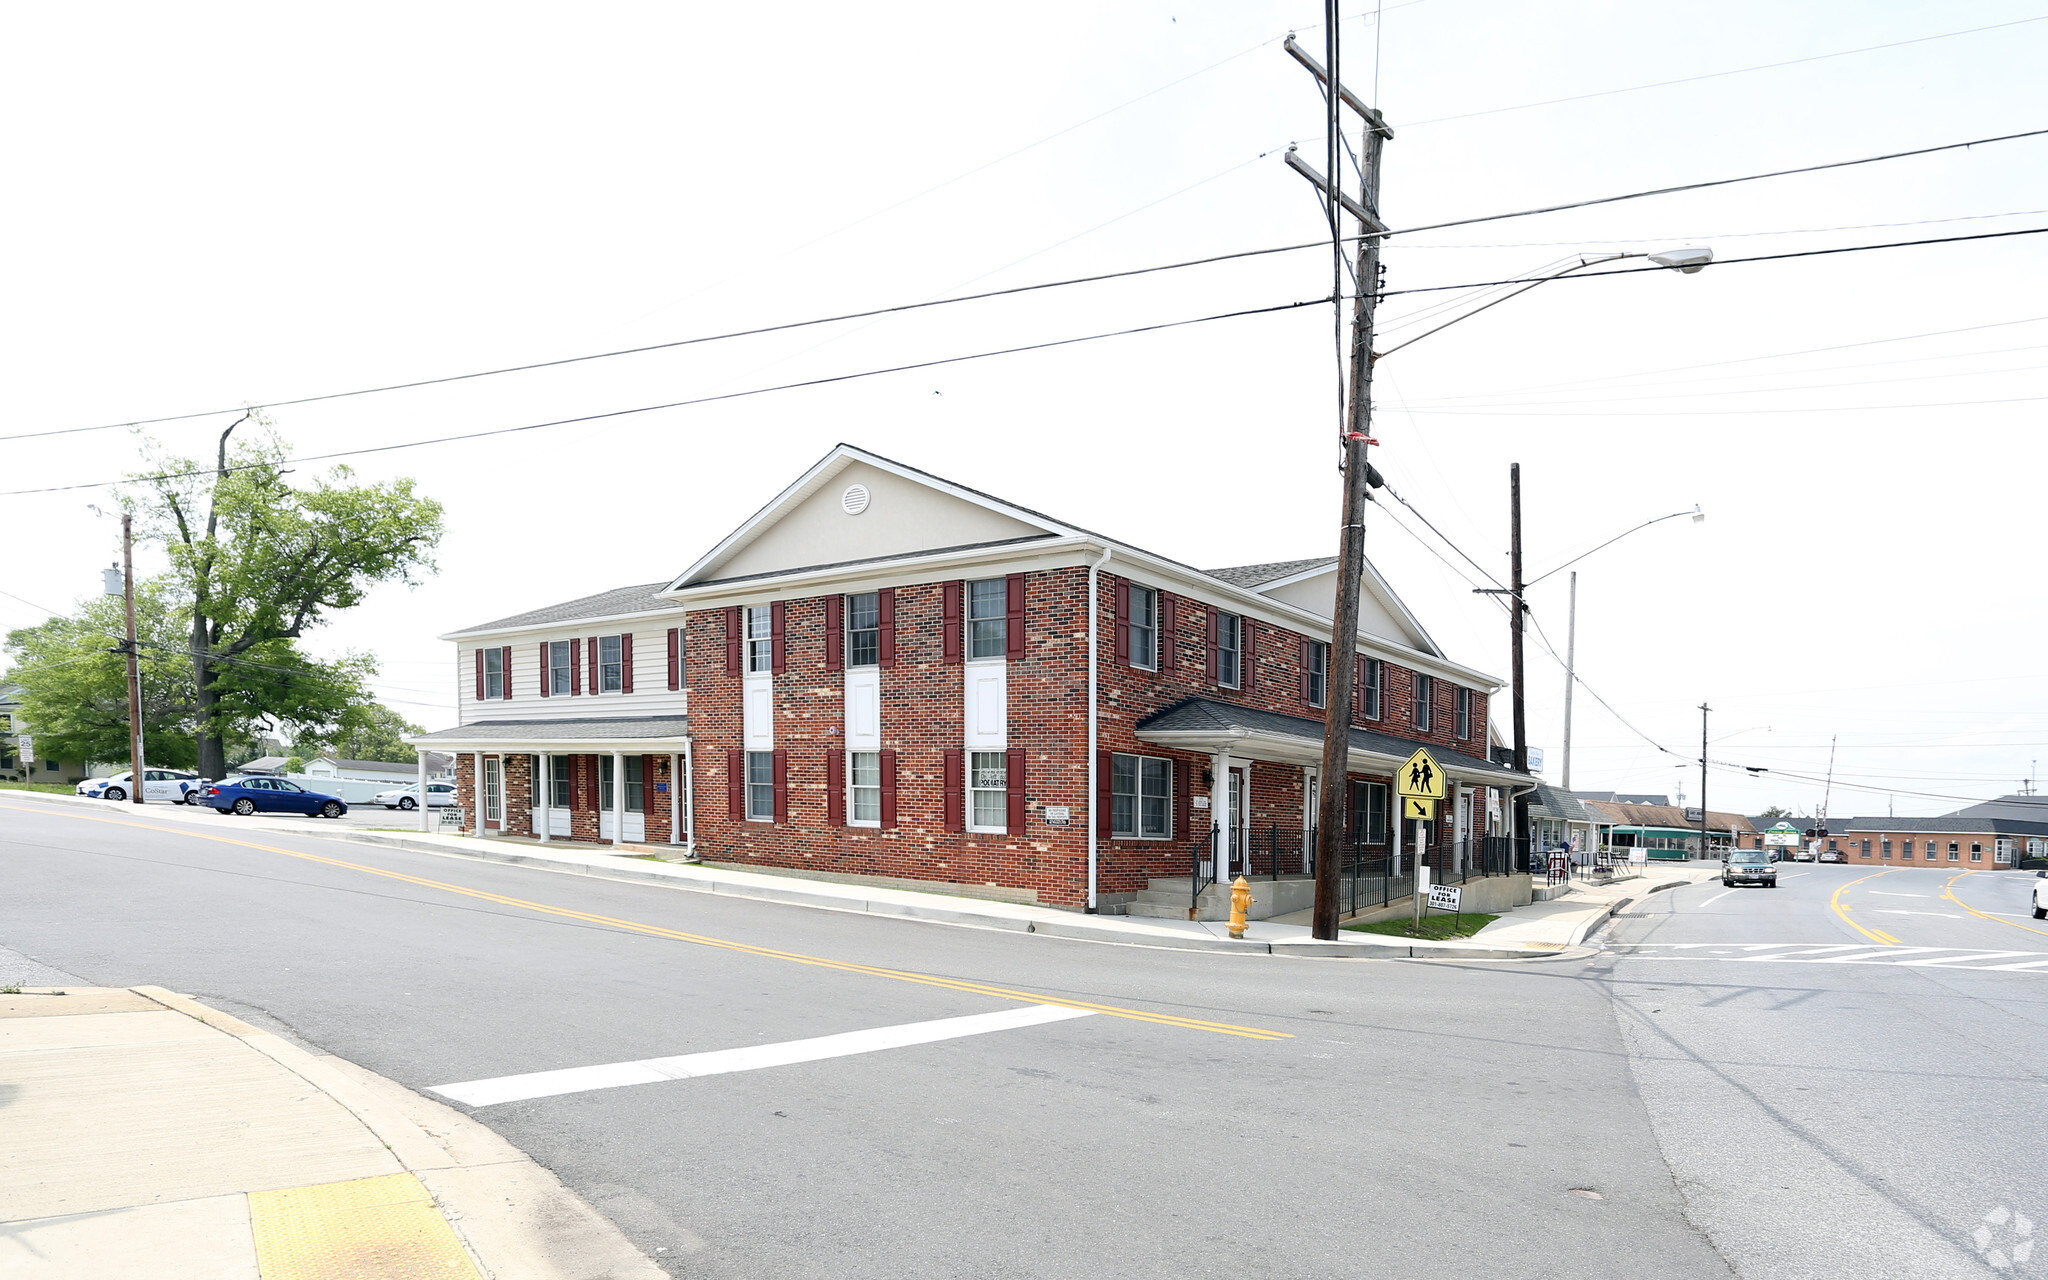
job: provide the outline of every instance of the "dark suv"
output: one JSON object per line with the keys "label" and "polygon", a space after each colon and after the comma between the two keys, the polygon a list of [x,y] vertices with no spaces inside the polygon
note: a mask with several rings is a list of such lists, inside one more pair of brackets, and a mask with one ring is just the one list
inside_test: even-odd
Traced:
{"label": "dark suv", "polygon": [[1724,886],[1753,883],[1775,888],[1777,884],[1777,866],[1764,851],[1735,851],[1726,856],[1723,861],[1721,880]]}

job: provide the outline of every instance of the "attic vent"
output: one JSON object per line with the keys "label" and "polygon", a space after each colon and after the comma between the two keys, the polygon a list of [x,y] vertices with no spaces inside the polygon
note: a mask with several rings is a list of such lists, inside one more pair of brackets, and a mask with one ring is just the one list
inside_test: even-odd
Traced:
{"label": "attic vent", "polygon": [[847,515],[858,515],[866,510],[870,502],[870,492],[866,486],[859,484],[852,484],[842,493],[842,506]]}

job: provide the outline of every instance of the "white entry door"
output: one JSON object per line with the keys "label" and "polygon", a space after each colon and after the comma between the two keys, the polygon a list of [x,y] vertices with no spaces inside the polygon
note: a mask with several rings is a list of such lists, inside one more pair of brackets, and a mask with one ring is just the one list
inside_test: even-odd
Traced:
{"label": "white entry door", "polygon": [[1250,823],[1247,808],[1248,794],[1247,769],[1234,766],[1229,771],[1229,804],[1231,829],[1227,834],[1229,856],[1225,871],[1227,875],[1249,874],[1248,856]]}

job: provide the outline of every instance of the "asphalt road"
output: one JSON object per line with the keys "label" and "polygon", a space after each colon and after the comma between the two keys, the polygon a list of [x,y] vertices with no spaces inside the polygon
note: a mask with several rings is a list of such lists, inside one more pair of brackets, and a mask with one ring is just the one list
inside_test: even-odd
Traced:
{"label": "asphalt road", "polygon": [[[1644,918],[1615,921],[1610,951],[1541,963],[1327,961],[1130,948],[791,907],[229,826],[212,829],[0,796],[0,945],[91,983],[175,987],[416,1088],[774,1044],[1065,1003],[1096,1012],[929,1043],[485,1105],[474,1114],[562,1176],[677,1276],[1382,1276],[1645,1277],[1993,1274],[1969,1235],[1998,1204],[2037,1218],[2038,1160],[2042,974],[1782,962],[1742,968],[1717,953],[1658,958],[1675,942],[1865,942],[1827,904],[1836,868],[1713,902],[1717,883],[1653,896]],[[1966,929],[1981,949],[2022,950],[2037,937],[1934,900],[1943,915],[1881,924],[1909,944],[1934,927]],[[1956,887],[1969,902],[2002,909],[2025,888],[2011,873],[1968,877]]]}

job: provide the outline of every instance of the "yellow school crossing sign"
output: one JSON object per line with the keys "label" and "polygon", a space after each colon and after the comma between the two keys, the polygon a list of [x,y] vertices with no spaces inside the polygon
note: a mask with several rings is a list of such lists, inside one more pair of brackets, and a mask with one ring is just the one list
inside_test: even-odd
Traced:
{"label": "yellow school crossing sign", "polygon": [[1402,801],[1402,817],[1409,819],[1429,821],[1434,819],[1436,802],[1446,797],[1446,784],[1442,769],[1426,749],[1418,749],[1397,771],[1397,789]]}

